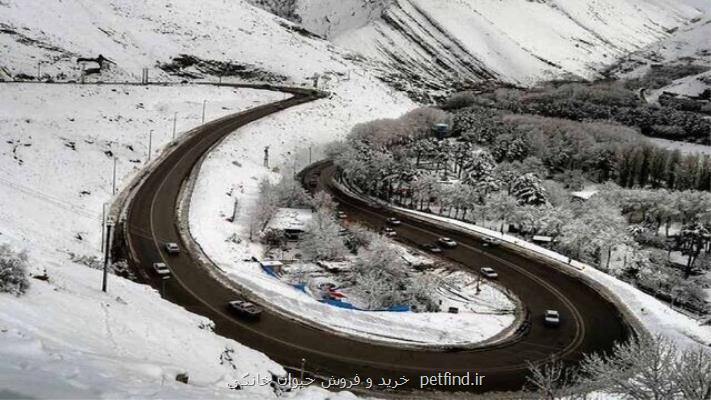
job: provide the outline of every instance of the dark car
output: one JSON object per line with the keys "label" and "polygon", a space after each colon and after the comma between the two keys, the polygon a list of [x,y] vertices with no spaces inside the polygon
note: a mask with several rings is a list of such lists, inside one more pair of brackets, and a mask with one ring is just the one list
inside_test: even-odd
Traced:
{"label": "dark car", "polygon": [[486,247],[495,247],[499,245],[500,245],[501,241],[497,239],[489,237],[486,237],[482,238],[483,245]]}
{"label": "dark car", "polygon": [[457,242],[448,237],[442,237],[438,239],[438,243],[448,248],[453,248],[458,246]]}
{"label": "dark car", "polygon": [[177,243],[171,242],[169,242],[165,244],[165,249],[168,254],[172,255],[176,255],[180,253],[180,248]]}
{"label": "dark car", "polygon": [[396,218],[392,217],[391,217],[386,220],[388,224],[393,226],[397,226],[401,225],[401,221]]}
{"label": "dark car", "polygon": [[425,250],[432,253],[436,253],[437,254],[442,253],[442,249],[436,245],[434,244],[424,244],[420,246]]}
{"label": "dark car", "polygon": [[235,300],[228,303],[230,309],[236,314],[242,317],[247,318],[254,319],[259,318],[262,312],[261,308],[250,302],[242,300]]}

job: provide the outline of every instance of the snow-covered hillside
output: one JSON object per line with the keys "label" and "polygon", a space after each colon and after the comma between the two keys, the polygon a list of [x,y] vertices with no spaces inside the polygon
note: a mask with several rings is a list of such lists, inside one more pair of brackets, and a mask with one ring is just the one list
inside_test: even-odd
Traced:
{"label": "snow-covered hillside", "polygon": [[43,78],[78,80],[81,72],[77,57],[96,57],[100,54],[114,62],[110,70],[93,79],[108,80],[119,79],[140,80],[143,68],[148,68],[152,79],[169,79],[169,74],[165,70],[172,68],[177,75],[217,75],[302,82],[308,77],[329,72],[346,74],[351,66],[325,41],[308,37],[293,28],[290,23],[240,0],[231,1],[211,0],[196,2],[185,0],[164,0],[145,2],[71,0],[46,2],[41,0],[5,0],[0,3],[0,71],[0,75],[15,77],[21,73],[34,78],[39,71]]}
{"label": "snow-covered hillside", "polygon": [[[711,66],[711,14],[711,1],[698,0],[691,2],[705,13],[674,32],[666,38],[629,55],[613,70],[623,77],[639,77],[645,74],[653,65],[666,64],[690,64]],[[711,72],[707,71],[684,77],[647,95],[648,101],[656,101],[662,92],[671,92],[685,95],[696,96],[711,87]]]}
{"label": "snow-covered hillside", "polygon": [[[109,296],[100,292],[100,274],[85,264],[96,267],[100,254],[102,206],[112,200],[112,156],[116,155],[118,184],[127,183],[146,162],[149,136],[154,157],[171,138],[175,114],[178,135],[201,123],[203,100],[207,100],[206,121],[283,97],[280,93],[183,85],[173,87],[116,85],[84,86],[70,84],[0,83],[0,172],[0,244],[9,243],[15,250],[27,250],[31,273],[42,274],[45,268],[50,282],[32,279],[29,293],[19,298],[0,293],[0,359],[4,360],[0,374],[0,397],[51,397],[270,398],[276,396],[268,386],[229,391],[226,385],[243,376],[283,371],[265,356],[203,329],[207,321],[160,299],[155,290],[114,277],[109,279]],[[252,79],[302,83],[315,74],[330,77],[322,79],[337,95],[333,101],[321,101],[317,113],[306,109],[298,129],[285,122],[284,133],[308,131],[322,135],[325,142],[347,130],[357,121],[397,114],[413,106],[409,100],[345,58],[326,41],[306,36],[278,17],[239,1],[208,0],[204,1],[164,0],[145,2],[78,0],[51,1],[29,0],[1,0],[0,5],[0,79],[42,76],[42,80],[80,80],[81,70],[76,57],[106,57],[112,61],[110,70],[86,78],[90,81],[140,80],[142,68],[148,68],[151,79],[179,81],[187,75],[216,80],[219,74],[226,80]],[[308,398],[339,397],[333,393],[309,391],[299,394]],[[191,377],[187,386],[175,381],[175,373],[186,371]],[[385,98],[390,106],[378,108]],[[335,114],[338,124],[329,123]],[[232,357],[235,369],[226,359]]]}
{"label": "snow-covered hillside", "polygon": [[424,79],[419,86],[441,85],[453,80],[494,78],[516,83],[529,84],[542,79],[569,76],[592,77],[605,66],[632,51],[638,50],[667,36],[669,31],[700,15],[698,8],[706,6],[702,0],[561,0],[539,1],[517,0],[349,0],[334,2],[327,0],[261,0],[273,9],[288,8],[289,13],[307,29],[328,38],[339,45],[383,63],[383,75],[395,80],[399,78]]}
{"label": "snow-covered hillside", "polygon": [[[264,376],[285,371],[262,354],[211,333],[210,322],[162,299],[154,289],[111,275],[107,294],[101,292],[100,251],[102,205],[111,199],[113,158],[117,158],[117,183],[127,182],[146,163],[149,136],[152,132],[152,152],[154,157],[172,138],[173,119],[176,115],[177,134],[200,124],[202,99],[209,99],[206,109],[207,120],[282,98],[284,94],[244,89],[221,89],[207,86],[149,87],[118,85],[55,85],[31,84],[3,84],[0,114],[0,172],[0,243],[27,252],[30,274],[48,279],[31,279],[30,291],[20,298],[0,292],[0,397],[80,398],[125,397],[199,398],[216,397],[251,399],[276,397],[269,386],[246,387],[242,392],[227,389],[247,374]],[[176,373],[188,372],[190,385],[175,382]]]}

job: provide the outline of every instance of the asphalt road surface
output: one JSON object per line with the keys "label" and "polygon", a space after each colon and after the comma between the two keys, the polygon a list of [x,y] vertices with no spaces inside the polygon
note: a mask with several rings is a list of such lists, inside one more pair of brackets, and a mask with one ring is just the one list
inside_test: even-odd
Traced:
{"label": "asphalt road surface", "polygon": [[[166,282],[164,296],[171,301],[213,320],[216,332],[262,352],[291,370],[297,370],[304,359],[307,375],[322,377],[370,378],[376,380],[406,378],[410,381],[398,391],[418,390],[422,377],[444,372],[455,374],[476,373],[486,376],[479,386],[441,386],[428,388],[446,391],[488,391],[519,390],[525,382],[528,361],[542,361],[555,354],[564,360],[574,362],[587,352],[610,350],[615,341],[624,339],[631,333],[616,308],[584,284],[550,267],[501,248],[485,248],[478,239],[402,218],[403,224],[397,230],[400,237],[412,243],[429,243],[441,236],[450,236],[461,244],[455,249],[446,251],[445,256],[477,271],[483,266],[494,267],[499,273],[501,282],[519,297],[530,311],[530,327],[523,336],[500,345],[472,350],[430,351],[410,350],[355,340],[310,327],[266,310],[258,321],[247,322],[231,314],[226,306],[228,301],[239,299],[240,295],[211,276],[190,254],[168,255],[163,248],[165,242],[176,242],[186,249],[177,229],[176,203],[181,187],[202,155],[227,135],[250,122],[292,106],[315,100],[317,95],[297,92],[291,99],[262,106],[206,124],[200,132],[176,147],[149,175],[130,200],[127,218],[128,244],[137,257],[132,266],[142,279],[157,288],[161,287],[161,280],[152,270],[152,263],[163,261],[171,268],[172,278]],[[317,176],[321,187],[331,192],[351,219],[380,227],[389,215],[387,211],[372,208],[337,191],[330,184],[334,168],[325,162],[305,171],[307,180]],[[562,314],[562,325],[557,328],[547,328],[541,323],[544,309],[558,309]]]}

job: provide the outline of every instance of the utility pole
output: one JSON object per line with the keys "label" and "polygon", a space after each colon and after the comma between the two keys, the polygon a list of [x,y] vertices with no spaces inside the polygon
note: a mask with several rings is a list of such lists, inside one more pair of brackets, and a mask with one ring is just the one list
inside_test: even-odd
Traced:
{"label": "utility pole", "polygon": [[148,161],[152,160],[151,159],[152,147],[152,136],[153,130],[150,130],[149,132],[148,151]]}
{"label": "utility pole", "polygon": [[39,82],[41,79],[41,65],[42,61],[38,61],[37,68],[37,81]]}
{"label": "utility pole", "polygon": [[116,186],[117,166],[117,158],[115,155],[113,158],[113,164],[112,183],[112,195],[115,195],[116,193]]}
{"label": "utility pole", "polygon": [[235,198],[234,201],[233,211],[232,215],[231,222],[235,223],[237,219],[237,216],[239,208],[239,202],[238,198]]}
{"label": "utility pole", "polygon": [[264,167],[269,168],[269,146],[265,146],[264,149]]}
{"label": "utility pole", "polygon": [[101,240],[100,238],[101,245],[101,249],[102,253],[103,253],[105,249],[104,244],[105,246],[105,234],[106,214],[106,207],[107,203],[103,203],[102,208],[101,230]]}
{"label": "utility pole", "polygon": [[203,101],[202,112],[202,122],[204,125],[205,121],[205,112],[207,99]]}
{"label": "utility pole", "polygon": [[302,382],[304,381],[304,377],[306,360],[307,359],[303,358],[301,359],[300,378],[300,382]]}
{"label": "utility pole", "polygon": [[177,117],[177,112],[174,113],[173,126],[172,137],[174,141],[176,135]]}
{"label": "utility pole", "polygon": [[309,165],[313,164],[312,163],[312,145],[310,145],[309,148]]}
{"label": "utility pole", "polygon": [[293,155],[294,160],[293,161],[293,178],[296,179],[297,171],[297,157],[296,148],[294,148]]}
{"label": "utility pole", "polygon": [[102,291],[107,293],[107,279],[109,264],[110,264],[111,242],[113,222],[109,219],[106,224],[106,242],[104,250],[104,263],[102,283]]}

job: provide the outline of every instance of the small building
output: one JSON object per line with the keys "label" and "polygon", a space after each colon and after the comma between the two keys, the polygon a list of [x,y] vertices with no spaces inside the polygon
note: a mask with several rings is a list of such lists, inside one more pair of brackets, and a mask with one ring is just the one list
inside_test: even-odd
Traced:
{"label": "small building", "polygon": [[536,236],[533,236],[532,241],[536,243],[547,244],[548,244],[553,242],[553,238],[549,236],[538,235],[534,235]]}
{"label": "small building", "polygon": [[438,139],[443,139],[449,137],[450,131],[449,126],[450,125],[442,123],[438,123],[440,124],[435,124],[432,129],[433,132]]}
{"label": "small building", "polygon": [[280,208],[275,213],[267,225],[266,229],[283,232],[286,238],[290,240],[298,240],[305,231],[308,224],[313,218],[313,211],[309,209]]}
{"label": "small building", "polygon": [[284,264],[279,261],[268,260],[264,260],[259,262],[260,266],[264,272],[271,276],[278,278],[282,275],[283,271]]}
{"label": "small building", "polygon": [[596,190],[582,190],[584,191],[571,192],[571,196],[573,200],[575,200],[583,202],[587,201],[591,198],[596,194],[599,192]]}

